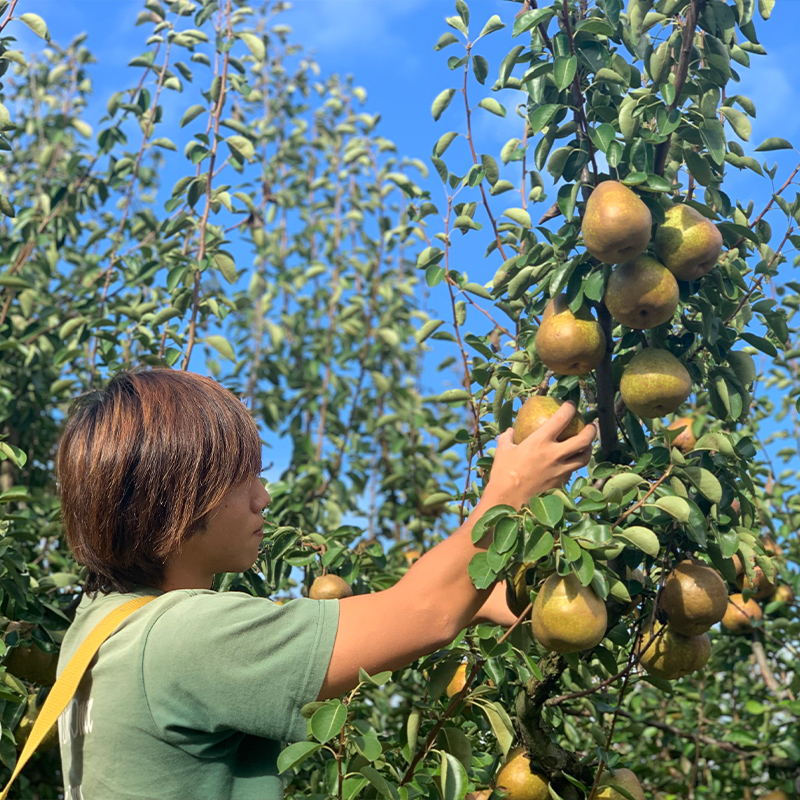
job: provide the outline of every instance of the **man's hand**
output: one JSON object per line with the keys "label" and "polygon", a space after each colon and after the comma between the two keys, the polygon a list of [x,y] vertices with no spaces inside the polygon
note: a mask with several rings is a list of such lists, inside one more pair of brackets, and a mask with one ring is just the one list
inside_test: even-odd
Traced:
{"label": "man's hand", "polygon": [[568,402],[562,405],[547,422],[518,445],[513,444],[513,429],[508,429],[498,437],[496,452],[487,491],[498,503],[504,503],[518,507],[529,501],[532,496],[564,485],[574,471],[587,465],[591,457],[592,443],[597,433],[596,425],[589,424],[578,434],[561,442],[556,440],[577,413],[575,405]]}

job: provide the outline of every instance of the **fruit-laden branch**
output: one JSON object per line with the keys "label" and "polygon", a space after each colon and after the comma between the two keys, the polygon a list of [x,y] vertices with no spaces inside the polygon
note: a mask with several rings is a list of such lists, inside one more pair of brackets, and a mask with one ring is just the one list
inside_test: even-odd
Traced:
{"label": "fruit-laden branch", "polygon": [[612,319],[603,301],[597,305],[598,320],[605,336],[606,342],[606,351],[602,361],[596,371],[597,399],[597,408],[600,438],[600,446],[601,460],[614,461],[620,450],[617,435],[617,423],[615,409],[615,393],[612,374],[612,354],[614,349]]}
{"label": "fruit-laden branch", "polygon": [[546,701],[558,684],[567,664],[563,656],[553,654],[539,661],[542,680],[530,679],[518,694],[516,701],[516,720],[519,735],[530,758],[539,764],[547,776],[552,787],[563,800],[582,800],[582,793],[562,775],[566,773],[589,786],[593,778],[593,769],[582,763],[576,755],[565,750],[551,740],[549,727],[542,718]]}
{"label": "fruit-laden branch", "polygon": [[[682,33],[681,48],[678,65],[674,74],[674,85],[675,93],[673,101],[667,107],[668,113],[680,106],[680,96],[688,75],[695,34],[701,6],[705,4],[705,0],[691,0],[685,19]],[[671,139],[671,134],[658,147],[655,173],[662,176],[666,165]]]}

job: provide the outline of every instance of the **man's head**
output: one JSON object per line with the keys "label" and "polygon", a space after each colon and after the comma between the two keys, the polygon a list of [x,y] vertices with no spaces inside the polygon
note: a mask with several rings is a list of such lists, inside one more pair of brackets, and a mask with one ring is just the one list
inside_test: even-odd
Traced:
{"label": "man's head", "polygon": [[128,591],[135,585],[159,586],[162,582],[166,560],[180,550],[181,544],[202,530],[206,516],[218,506],[227,492],[260,471],[261,445],[256,425],[241,402],[217,382],[199,375],[165,368],[117,374],[105,389],[79,397],[70,413],[60,445],[57,466],[64,523],[68,542],[78,561],[89,568],[85,591]]}

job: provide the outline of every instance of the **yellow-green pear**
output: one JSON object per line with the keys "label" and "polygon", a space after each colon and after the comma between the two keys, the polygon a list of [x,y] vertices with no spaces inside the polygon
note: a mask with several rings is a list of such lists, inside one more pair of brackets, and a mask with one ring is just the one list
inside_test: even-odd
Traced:
{"label": "yellow-green pear", "polygon": [[[518,444],[548,421],[563,403],[551,397],[535,395],[528,398],[518,412],[514,424],[514,443]],[[580,416],[577,413],[557,438],[557,441],[563,441],[576,435],[586,426]]]}
{"label": "yellow-green pear", "polygon": [[675,631],[668,624],[661,635],[656,635],[663,627],[657,622],[652,632],[645,635],[640,647],[640,662],[648,674],[668,680],[680,678],[704,667],[710,656],[710,638],[707,633],[691,636],[685,636]]}
{"label": "yellow-green pear", "polygon": [[760,621],[763,617],[762,609],[755,599],[751,598],[745,602],[743,595],[738,592],[729,596],[729,603],[721,623],[722,627],[736,634],[748,633],[752,630],[751,621]]}
{"label": "yellow-green pear", "polygon": [[645,418],[662,417],[677,410],[690,395],[692,387],[691,377],[681,362],[668,351],[650,347],[639,352],[630,361],[623,373],[620,384],[620,391],[626,407],[637,416]]}
{"label": "yellow-green pear", "polygon": [[658,258],[678,279],[686,281],[698,280],[715,266],[722,250],[722,235],[714,223],[692,207],[684,204],[677,204],[666,210],[664,223],[659,226],[655,236],[655,251]]}
{"label": "yellow-green pear", "polygon": [[582,231],[585,247],[596,259],[613,265],[634,258],[643,253],[650,240],[652,220],[648,207],[631,189],[619,182],[610,180],[599,184],[592,192],[587,201],[582,223]]}
{"label": "yellow-green pear", "polygon": [[496,793],[508,800],[548,800],[551,796],[549,791],[547,778],[541,773],[531,771],[531,765],[524,748],[518,747],[511,750],[497,775],[495,783]]}
{"label": "yellow-green pear", "polygon": [[562,577],[554,573],[544,581],[535,599],[532,611],[532,629],[535,637],[545,648],[561,653],[570,653],[586,650],[598,644],[605,635],[607,624],[607,611],[604,603],[591,587],[584,587],[574,573]]}
{"label": "yellow-green pear", "polygon": [[333,574],[326,574],[316,578],[313,582],[309,591],[309,598],[316,600],[341,599],[352,596],[353,592],[351,586],[340,577]]}
{"label": "yellow-green pear", "polygon": [[677,282],[673,274],[657,260],[647,255],[641,255],[636,258],[622,263],[615,267],[608,280],[604,300],[609,312],[619,323],[634,329],[649,329],[671,320],[678,305],[679,291]]}
{"label": "yellow-green pear", "polygon": [[597,800],[629,800],[626,796],[613,787],[619,787],[625,790],[635,800],[645,800],[645,794],[637,777],[632,771],[626,768],[617,768],[614,775],[604,771],[597,790],[593,797]]}
{"label": "yellow-green pear", "polygon": [[558,374],[567,375],[578,375],[587,373],[596,368],[603,359],[606,348],[606,338],[599,323],[594,318],[587,307],[583,306],[574,314],[568,307],[565,295],[561,294],[550,300],[545,309],[535,340],[535,348],[538,355],[547,368]]}
{"label": "yellow-green pear", "polygon": [[668,618],[670,629],[686,636],[694,636],[704,633],[723,618],[728,606],[728,594],[724,581],[714,569],[705,565],[695,563],[687,559],[679,563],[666,578],[659,600],[661,608]]}

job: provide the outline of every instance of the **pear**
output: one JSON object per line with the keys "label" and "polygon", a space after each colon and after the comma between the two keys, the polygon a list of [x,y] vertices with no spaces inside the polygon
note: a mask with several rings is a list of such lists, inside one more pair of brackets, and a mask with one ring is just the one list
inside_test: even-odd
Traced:
{"label": "pear", "polygon": [[648,674],[668,680],[681,678],[705,666],[710,656],[710,639],[707,633],[694,636],[685,636],[673,630],[670,622],[660,636],[655,635],[664,627],[657,622],[652,633],[643,637],[640,649],[640,663]]}
{"label": "pear", "polygon": [[326,574],[315,579],[309,591],[309,598],[316,600],[339,599],[349,597],[353,595],[352,587],[340,577],[332,574]]}
{"label": "pear", "polygon": [[639,352],[631,360],[623,372],[620,384],[620,390],[624,403],[632,413],[645,418],[662,417],[677,410],[691,393],[692,383],[689,373],[680,361],[668,351],[650,347]]}
{"label": "pear", "polygon": [[672,441],[672,447],[676,448],[682,453],[687,454],[693,450],[697,440],[692,430],[693,420],[688,417],[682,417],[675,420],[668,425],[668,430],[675,430],[680,428],[684,428]]}
{"label": "pear", "polygon": [[659,226],[655,236],[655,251],[658,258],[678,279],[686,281],[698,280],[715,266],[722,250],[722,236],[714,223],[690,206],[683,204],[677,204],[666,210],[664,223]]}
{"label": "pear", "polygon": [[[37,693],[33,692],[28,695],[25,712],[14,730],[14,738],[17,748],[21,751],[28,739],[41,710],[41,706],[37,703]],[[54,723],[49,729],[38,747],[36,752],[45,752],[56,748],[59,743],[58,725]]]}
{"label": "pear", "polygon": [[605,634],[607,626],[607,611],[604,603],[590,587],[584,587],[574,573],[562,577],[554,573],[547,578],[539,589],[532,611],[532,629],[535,637],[545,648],[561,653],[579,652],[593,647],[601,641]]}
{"label": "pear", "polygon": [[[549,420],[562,404],[562,402],[547,396],[534,395],[527,399],[517,414],[514,426],[514,443],[518,444]],[[580,416],[576,414],[561,434],[557,437],[557,441],[563,441],[578,434],[585,426]]]}
{"label": "pear", "polygon": [[593,796],[597,800],[628,800],[628,798],[620,792],[615,790],[615,786],[622,788],[635,800],[645,800],[645,794],[637,777],[632,771],[626,768],[615,769],[615,774],[611,775],[605,771],[602,777],[597,790]]}
{"label": "pear", "polygon": [[753,597],[757,600],[763,599],[772,595],[775,590],[775,586],[767,577],[759,565],[753,564],[755,581],[751,582],[747,576],[743,565],[738,555],[734,554],[732,558],[736,570],[737,578],[737,585],[739,589],[747,589],[751,591]]}
{"label": "pear", "polygon": [[497,775],[495,783],[497,793],[507,800],[550,800],[550,794],[546,777],[538,772],[531,772],[530,762],[523,747],[518,747],[511,750]]}
{"label": "pear", "polygon": [[535,348],[539,357],[546,367],[556,373],[564,375],[581,375],[595,369],[603,359],[606,348],[606,339],[601,327],[584,305],[574,314],[569,310],[565,295],[561,294],[550,300],[545,309],[540,326],[535,339]]}
{"label": "pear", "polygon": [[506,584],[506,602],[510,610],[516,616],[520,616],[530,603],[530,595],[531,585],[535,575],[535,562],[518,562],[509,566]]}
{"label": "pear", "polygon": [[793,589],[789,585],[781,584],[775,590],[771,599],[773,601],[778,601],[787,605],[793,603],[795,595]]}
{"label": "pear", "polygon": [[722,620],[728,606],[728,595],[724,581],[713,568],[685,560],[676,566],[666,579],[660,595],[660,605],[669,620],[670,629],[686,636],[696,636],[709,630],[713,625]]}
{"label": "pear", "polygon": [[763,612],[756,600],[752,598],[745,602],[742,594],[732,594],[729,599],[729,603],[721,623],[723,627],[735,634],[742,634],[751,631],[751,620],[760,621],[763,617]]}
{"label": "pear", "polygon": [[641,255],[636,258],[617,265],[610,275],[605,292],[604,301],[611,315],[620,323],[628,327],[639,330],[652,328],[671,320],[678,305],[679,293],[677,281],[671,272],[660,262],[648,255]]}
{"label": "pear", "polygon": [[582,231],[585,247],[599,261],[614,264],[635,258],[643,252],[650,240],[652,220],[648,207],[631,189],[619,182],[610,180],[599,184],[592,192],[586,204],[582,225]]}
{"label": "pear", "polygon": [[781,790],[777,790],[769,793],[758,798],[758,800],[792,800],[789,796],[785,791]]}

